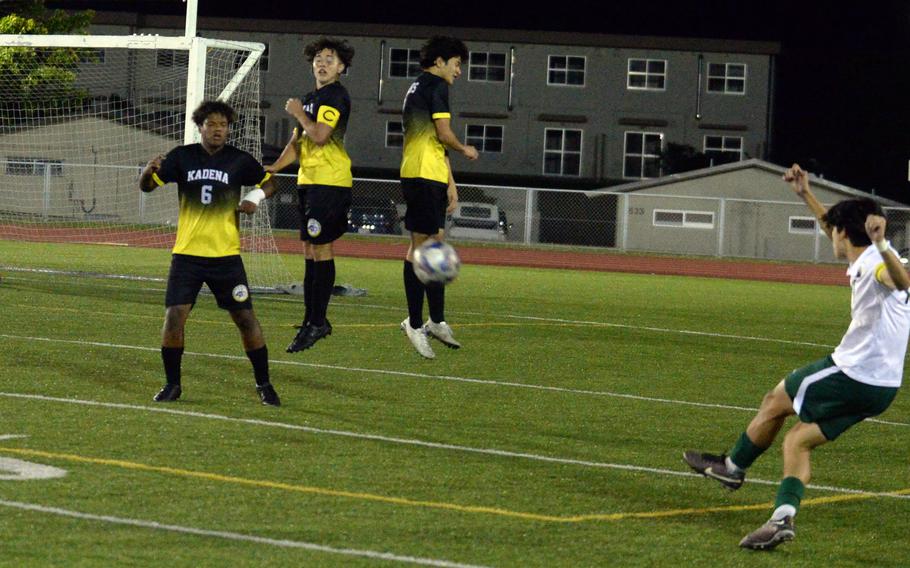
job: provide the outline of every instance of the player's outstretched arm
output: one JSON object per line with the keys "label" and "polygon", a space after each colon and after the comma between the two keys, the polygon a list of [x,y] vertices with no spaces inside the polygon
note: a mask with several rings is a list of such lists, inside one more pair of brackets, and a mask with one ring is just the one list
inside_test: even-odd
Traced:
{"label": "player's outstretched arm", "polygon": [[890,248],[885,239],[885,231],[886,221],[884,217],[872,214],[866,217],[865,228],[866,232],[873,244],[879,251],[886,267],[886,271],[879,276],[879,281],[887,287],[893,290],[910,290],[910,278],[897,256]]}
{"label": "player's outstretched arm", "polygon": [[796,163],[784,173],[783,180],[788,182],[793,190],[806,204],[815,216],[824,231],[830,240],[832,236],[832,228],[823,219],[827,209],[819,202],[810,189],[808,177],[808,173]]}
{"label": "player's outstretched arm", "polygon": [[141,174],[139,180],[139,187],[144,192],[150,192],[157,188],[158,184],[154,179],[153,175],[159,171],[164,157],[160,154],[148,162]]}
{"label": "player's outstretched arm", "polygon": [[266,172],[277,173],[279,172],[299,159],[298,138],[299,137],[296,128],[291,138],[276,161],[271,165],[265,167]]}

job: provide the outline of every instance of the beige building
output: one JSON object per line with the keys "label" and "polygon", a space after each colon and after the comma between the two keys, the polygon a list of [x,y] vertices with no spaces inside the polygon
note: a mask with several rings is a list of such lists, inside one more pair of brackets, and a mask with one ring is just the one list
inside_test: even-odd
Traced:
{"label": "beige building", "polygon": [[[814,217],[803,203],[782,180],[785,168],[756,159],[752,159],[709,168],[611,187],[607,191],[617,194],[616,246],[625,250],[655,251],[678,254],[709,255],[788,260],[834,261],[829,241],[817,227]],[[830,205],[847,198],[870,197],[886,208],[889,220],[888,234],[897,248],[906,248],[910,242],[907,226],[908,212],[900,203],[813,176],[810,181],[814,192],[823,204]],[[588,192],[589,197],[597,196],[598,192]]]}
{"label": "beige building", "polygon": [[20,130],[0,137],[0,212],[53,222],[105,221],[127,223],[177,223],[177,200],[173,192],[165,191],[143,194],[138,188],[138,175],[147,160],[159,154],[164,154],[175,146],[175,141],[148,131],[97,117],[89,117],[72,120],[52,121],[40,127]]}

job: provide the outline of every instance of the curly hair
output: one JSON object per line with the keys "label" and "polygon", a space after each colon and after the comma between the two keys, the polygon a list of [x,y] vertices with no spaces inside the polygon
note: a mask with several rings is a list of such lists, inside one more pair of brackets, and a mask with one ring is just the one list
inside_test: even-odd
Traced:
{"label": "curly hair", "polygon": [[884,216],[881,206],[870,198],[860,198],[841,201],[830,208],[822,218],[822,221],[838,230],[845,230],[849,241],[855,246],[868,246],[872,243],[865,230],[866,217],[871,214]]}
{"label": "curly hair", "polygon": [[454,37],[434,36],[427,41],[421,48],[420,53],[420,65],[422,69],[427,69],[433,66],[437,58],[442,58],[445,62],[454,57],[460,57],[462,61],[468,60],[468,50],[465,44],[460,40]]}
{"label": "curly hair", "polygon": [[346,41],[327,37],[323,37],[305,47],[304,54],[308,61],[312,63],[317,54],[326,49],[333,50],[346,68],[350,68],[351,66],[355,51]]}
{"label": "curly hair", "polygon": [[192,115],[193,122],[198,126],[202,126],[208,116],[212,114],[221,114],[227,119],[229,124],[236,122],[236,113],[232,107],[223,101],[211,100],[206,100],[201,103],[194,111]]}

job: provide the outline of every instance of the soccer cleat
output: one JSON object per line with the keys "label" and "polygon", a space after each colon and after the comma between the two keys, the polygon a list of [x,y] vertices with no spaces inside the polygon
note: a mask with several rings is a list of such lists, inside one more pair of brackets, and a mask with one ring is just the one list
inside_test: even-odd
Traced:
{"label": "soccer cleat", "polygon": [[739,545],[740,547],[753,550],[770,550],[784,542],[793,540],[795,537],[795,531],[793,519],[789,516],[777,521],[771,519],[757,529],[743,538]]}
{"label": "soccer cleat", "polygon": [[178,384],[167,383],[154,397],[153,401],[160,402],[170,402],[178,400],[182,392],[181,386]]}
{"label": "soccer cleat", "polygon": [[408,317],[401,324],[401,329],[404,331],[414,347],[420,355],[426,358],[431,359],[435,358],[435,354],[429,343],[428,337],[425,326],[415,329],[410,326]]}
{"label": "soccer cleat", "polygon": [[438,340],[448,347],[454,349],[459,349],[461,345],[454,337],[450,326],[444,321],[436,323],[431,320],[429,320],[424,326],[427,335]]}
{"label": "soccer cleat", "polygon": [[280,399],[271,383],[266,383],[262,385],[257,385],[256,389],[261,401],[263,405],[273,406],[277,407],[281,405]]}
{"label": "soccer cleat", "polygon": [[717,455],[702,453],[691,451],[685,451],[683,457],[685,462],[694,470],[704,476],[716,480],[726,487],[731,490],[735,490],[742,486],[745,476],[745,471],[741,470],[733,472],[726,466],[726,455]]}
{"label": "soccer cleat", "polygon": [[332,333],[332,327],[327,319],[322,326],[317,326],[311,323],[301,326],[293,340],[286,349],[287,353],[293,353],[311,348],[316,342]]}

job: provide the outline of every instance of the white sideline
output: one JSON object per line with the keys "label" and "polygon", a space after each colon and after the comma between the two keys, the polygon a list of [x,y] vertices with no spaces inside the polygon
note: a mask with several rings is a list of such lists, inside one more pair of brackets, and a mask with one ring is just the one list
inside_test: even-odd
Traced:
{"label": "white sideline", "polygon": [[[446,375],[439,375],[389,370],[364,368],[271,359],[269,365],[285,365],[345,371],[350,372],[369,373],[458,382],[545,391],[572,394],[605,397],[707,408],[753,412],[757,412],[758,408],[712,403],[707,403],[645,396],[611,392],[569,388],[462,377]],[[63,343],[120,349],[127,349],[159,353],[160,348],[87,341],[0,334],[0,338],[27,341],[39,341],[55,343]],[[185,351],[183,355],[190,355],[231,360],[246,361],[245,357],[239,356]],[[897,422],[869,419],[865,421],[897,426],[910,427],[910,423]]]}
{"label": "white sideline", "polygon": [[[307,432],[311,434],[335,436],[452,451],[487,455],[585,467],[620,470],[629,472],[668,475],[682,477],[701,477],[693,472],[604,462],[598,462],[549,456],[489,448],[482,448],[440,443],[331,429],[324,429],[287,423],[253,419],[231,417],[223,415],[180,410],[160,406],[148,406],[54,397],[40,395],[0,392],[0,397],[14,398],[90,406],[126,410],[133,410],[239,423]],[[910,495],[898,495],[832,486],[809,485],[808,488],[848,494],[870,494],[901,499],[910,499]],[[748,483],[777,486],[780,482],[749,477]]]}
{"label": "white sideline", "polygon": [[103,515],[98,515],[22,502],[0,500],[0,506],[73,518],[186,534],[253,543],[286,548],[295,548],[327,553],[361,557],[379,560],[401,562],[420,565],[450,568],[483,568],[477,565],[462,564],[445,560],[399,555],[391,553],[357,549],[337,548],[308,542],[269,538],[232,532],[202,529],[143,520]]}

